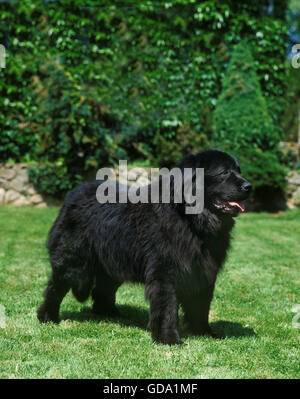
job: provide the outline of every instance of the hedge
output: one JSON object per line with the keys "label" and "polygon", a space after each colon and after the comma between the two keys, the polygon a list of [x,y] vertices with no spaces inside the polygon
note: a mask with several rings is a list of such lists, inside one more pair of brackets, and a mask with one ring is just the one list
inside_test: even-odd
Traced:
{"label": "hedge", "polygon": [[[255,68],[269,113],[275,125],[279,125],[283,111],[283,97],[285,89],[285,70],[284,66],[287,38],[287,25],[285,19],[286,1],[274,1],[272,10],[267,0],[237,2],[233,0],[207,1],[179,0],[171,1],[119,2],[88,0],[35,1],[25,0],[21,2],[0,3],[0,40],[7,48],[6,68],[1,70],[0,93],[0,127],[1,131],[0,160],[31,161],[62,164],[71,180],[78,171],[78,167],[86,169],[114,162],[120,155],[131,161],[148,155],[156,163],[170,162],[192,150],[190,145],[181,145],[182,140],[195,140],[194,150],[200,149],[212,140],[212,114],[222,87],[222,82],[234,45],[246,37],[251,43]],[[177,143],[172,157],[164,144]],[[56,86],[61,88],[55,97],[48,89]]]}

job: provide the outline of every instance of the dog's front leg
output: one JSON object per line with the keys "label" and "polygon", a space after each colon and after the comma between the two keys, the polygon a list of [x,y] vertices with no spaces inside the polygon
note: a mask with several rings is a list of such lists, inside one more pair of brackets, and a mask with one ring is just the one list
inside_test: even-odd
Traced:
{"label": "dog's front leg", "polygon": [[210,335],[214,336],[209,325],[209,312],[210,306],[213,296],[213,292],[214,286],[212,285],[196,293],[192,290],[189,292],[185,292],[180,299],[181,304],[184,312],[185,318],[189,325],[191,330],[198,335]]}
{"label": "dog's front leg", "polygon": [[146,283],[146,296],[150,301],[150,312],[149,327],[152,333],[152,337],[155,342],[172,345],[177,344],[182,344],[178,330],[178,304],[174,287],[171,283],[157,280],[153,280],[153,281]]}

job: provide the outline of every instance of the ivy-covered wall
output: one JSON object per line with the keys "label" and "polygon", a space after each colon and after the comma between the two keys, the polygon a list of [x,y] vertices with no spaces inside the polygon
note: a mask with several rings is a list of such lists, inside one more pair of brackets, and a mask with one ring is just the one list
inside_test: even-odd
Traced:
{"label": "ivy-covered wall", "polygon": [[[60,175],[72,175],[75,181],[83,170],[113,162],[122,157],[132,160],[147,156],[159,163],[171,161],[178,156],[202,146],[212,139],[212,112],[222,88],[221,83],[235,44],[244,39],[248,41],[263,94],[272,120],[277,127],[282,117],[285,85],[285,61],[287,41],[287,25],[285,19],[286,1],[248,0],[240,2],[234,0],[206,1],[185,0],[165,1],[133,1],[119,2],[88,0],[32,0],[16,1],[0,2],[0,43],[6,47],[6,68],[0,70],[0,159],[29,162],[41,160],[55,168]],[[179,141],[179,150],[161,144]]]}
{"label": "ivy-covered wall", "polygon": [[38,105],[31,89],[31,83],[40,76],[42,65],[54,59],[79,82],[93,88],[97,87],[97,98],[119,121],[118,129],[123,135],[132,134],[150,137],[158,129],[165,131],[171,137],[175,128],[187,122],[198,130],[209,133],[210,112],[214,109],[221,87],[221,82],[233,45],[246,37],[252,45],[252,50],[263,93],[267,100],[271,115],[277,123],[282,113],[282,97],[284,90],[284,64],[286,48],[287,27],[284,19],[285,1],[274,1],[271,9],[267,0],[237,2],[232,0],[210,1],[178,0],[170,2],[163,1],[119,2],[88,0],[34,1],[26,0],[0,3],[0,43],[4,44],[7,50],[6,68],[1,70],[0,93],[0,119],[1,135],[0,154],[2,160],[8,157],[21,158],[29,151],[28,158],[33,157],[32,149],[35,139],[28,123],[30,118],[34,118]]}

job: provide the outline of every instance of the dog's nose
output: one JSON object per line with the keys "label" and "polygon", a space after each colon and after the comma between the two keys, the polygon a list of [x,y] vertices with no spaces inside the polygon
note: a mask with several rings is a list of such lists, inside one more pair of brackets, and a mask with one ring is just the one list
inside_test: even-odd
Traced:
{"label": "dog's nose", "polygon": [[247,182],[242,185],[242,190],[248,192],[250,192],[252,188],[252,187],[251,183]]}

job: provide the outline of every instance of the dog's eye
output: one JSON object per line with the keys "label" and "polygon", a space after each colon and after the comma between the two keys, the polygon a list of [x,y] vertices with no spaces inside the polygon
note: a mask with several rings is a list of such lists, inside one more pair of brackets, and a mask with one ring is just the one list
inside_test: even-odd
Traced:
{"label": "dog's eye", "polygon": [[222,171],[218,173],[214,174],[212,174],[209,176],[216,177],[225,177],[230,175],[231,173],[231,171],[229,170],[227,171]]}
{"label": "dog's eye", "polygon": [[227,170],[228,171],[223,171],[221,174],[224,176],[226,176],[230,175],[231,171]]}

